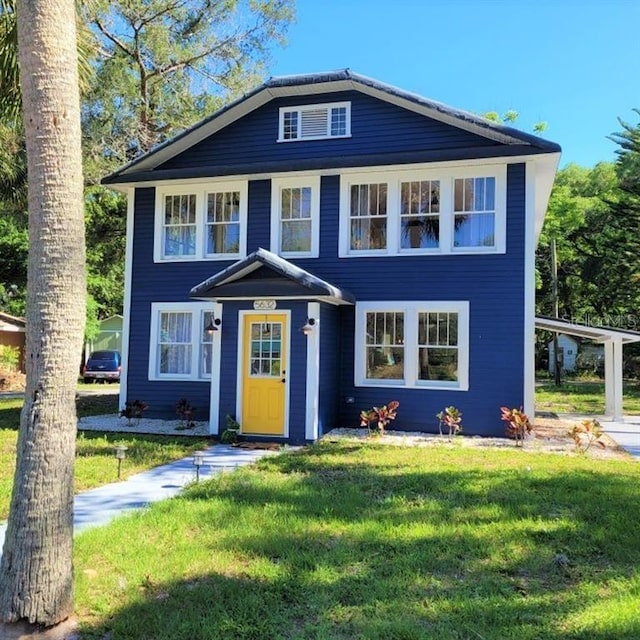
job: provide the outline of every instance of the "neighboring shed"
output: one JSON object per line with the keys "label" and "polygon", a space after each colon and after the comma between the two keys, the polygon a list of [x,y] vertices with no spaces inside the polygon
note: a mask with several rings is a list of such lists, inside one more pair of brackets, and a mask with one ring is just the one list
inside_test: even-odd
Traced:
{"label": "neighboring shed", "polygon": [[[572,372],[576,370],[576,358],[579,347],[578,341],[571,337],[565,334],[558,334],[557,342],[558,340],[560,367],[561,371]],[[555,358],[554,341],[552,340],[548,343],[549,357],[549,361],[548,368],[550,373],[554,375],[555,369]]]}
{"label": "neighboring shed", "polygon": [[19,365],[20,371],[24,372],[25,326],[26,328],[26,322],[24,318],[13,316],[0,311],[0,345],[4,346],[17,347],[19,350]]}
{"label": "neighboring shed", "polygon": [[91,352],[99,350],[111,350],[122,351],[122,339],[123,317],[120,315],[114,315],[105,319],[100,322],[100,330],[94,339],[87,342],[85,353],[85,358],[88,358]]}

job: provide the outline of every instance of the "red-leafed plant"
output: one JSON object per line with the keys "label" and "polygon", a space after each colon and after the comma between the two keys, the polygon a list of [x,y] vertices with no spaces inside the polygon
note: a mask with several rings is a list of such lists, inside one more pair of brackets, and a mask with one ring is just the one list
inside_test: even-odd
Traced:
{"label": "red-leafed plant", "polygon": [[603,433],[600,423],[597,419],[589,419],[583,420],[580,424],[576,424],[569,433],[575,443],[576,451],[580,453],[586,453],[593,444],[602,448],[606,447],[605,443],[600,439]]}
{"label": "red-leafed plant", "polygon": [[394,400],[381,407],[374,407],[369,410],[363,410],[360,414],[360,426],[368,428],[370,436],[372,433],[372,424],[376,422],[376,427],[375,432],[379,435],[383,435],[385,427],[396,418],[399,402]]}
{"label": "red-leafed plant", "polygon": [[449,406],[435,416],[439,421],[439,430],[440,436],[443,436],[443,431],[442,429],[443,425],[447,427],[448,431],[448,439],[450,440],[463,429],[461,423],[462,417],[462,413],[453,406]]}
{"label": "red-leafed plant", "polygon": [[518,409],[517,408],[501,407],[501,419],[507,423],[506,428],[506,435],[516,440],[516,446],[522,446],[525,437],[532,432],[533,427],[528,416],[524,412],[522,408]]}

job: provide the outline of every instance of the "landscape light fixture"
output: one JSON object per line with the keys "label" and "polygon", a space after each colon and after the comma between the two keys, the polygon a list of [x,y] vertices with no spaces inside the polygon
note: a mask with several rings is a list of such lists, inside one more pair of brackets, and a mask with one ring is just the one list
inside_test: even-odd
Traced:
{"label": "landscape light fixture", "polygon": [[117,478],[120,479],[121,475],[121,468],[122,462],[125,458],[128,447],[124,445],[120,444],[115,446],[115,457],[117,460]]}
{"label": "landscape light fixture", "polygon": [[203,451],[195,451],[194,456],[193,463],[196,469],[196,482],[199,482],[200,474],[200,469],[204,463],[204,455],[205,455]]}
{"label": "landscape light fixture", "polygon": [[306,336],[308,336],[313,332],[316,321],[314,318],[307,318],[306,322],[300,329],[302,333]]}

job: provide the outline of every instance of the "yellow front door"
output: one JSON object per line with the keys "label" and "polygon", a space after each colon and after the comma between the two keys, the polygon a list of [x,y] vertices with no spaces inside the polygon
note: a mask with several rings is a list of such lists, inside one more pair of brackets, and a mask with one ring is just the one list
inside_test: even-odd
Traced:
{"label": "yellow front door", "polygon": [[241,422],[242,432],[248,434],[283,436],[285,432],[285,404],[287,386],[286,382],[288,366],[286,349],[287,327],[286,314],[269,314],[265,315],[246,315],[244,319],[243,336],[244,340],[243,359],[242,402],[242,418]]}

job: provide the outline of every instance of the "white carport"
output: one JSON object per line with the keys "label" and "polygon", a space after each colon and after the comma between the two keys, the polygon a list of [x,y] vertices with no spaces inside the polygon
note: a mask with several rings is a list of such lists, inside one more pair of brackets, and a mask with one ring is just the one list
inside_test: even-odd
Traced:
{"label": "white carport", "polygon": [[604,344],[605,364],[605,414],[615,420],[622,420],[623,414],[623,345],[635,342],[640,342],[640,332],[604,327],[596,327],[543,316],[535,316],[535,328],[552,332],[572,335],[595,341]]}

